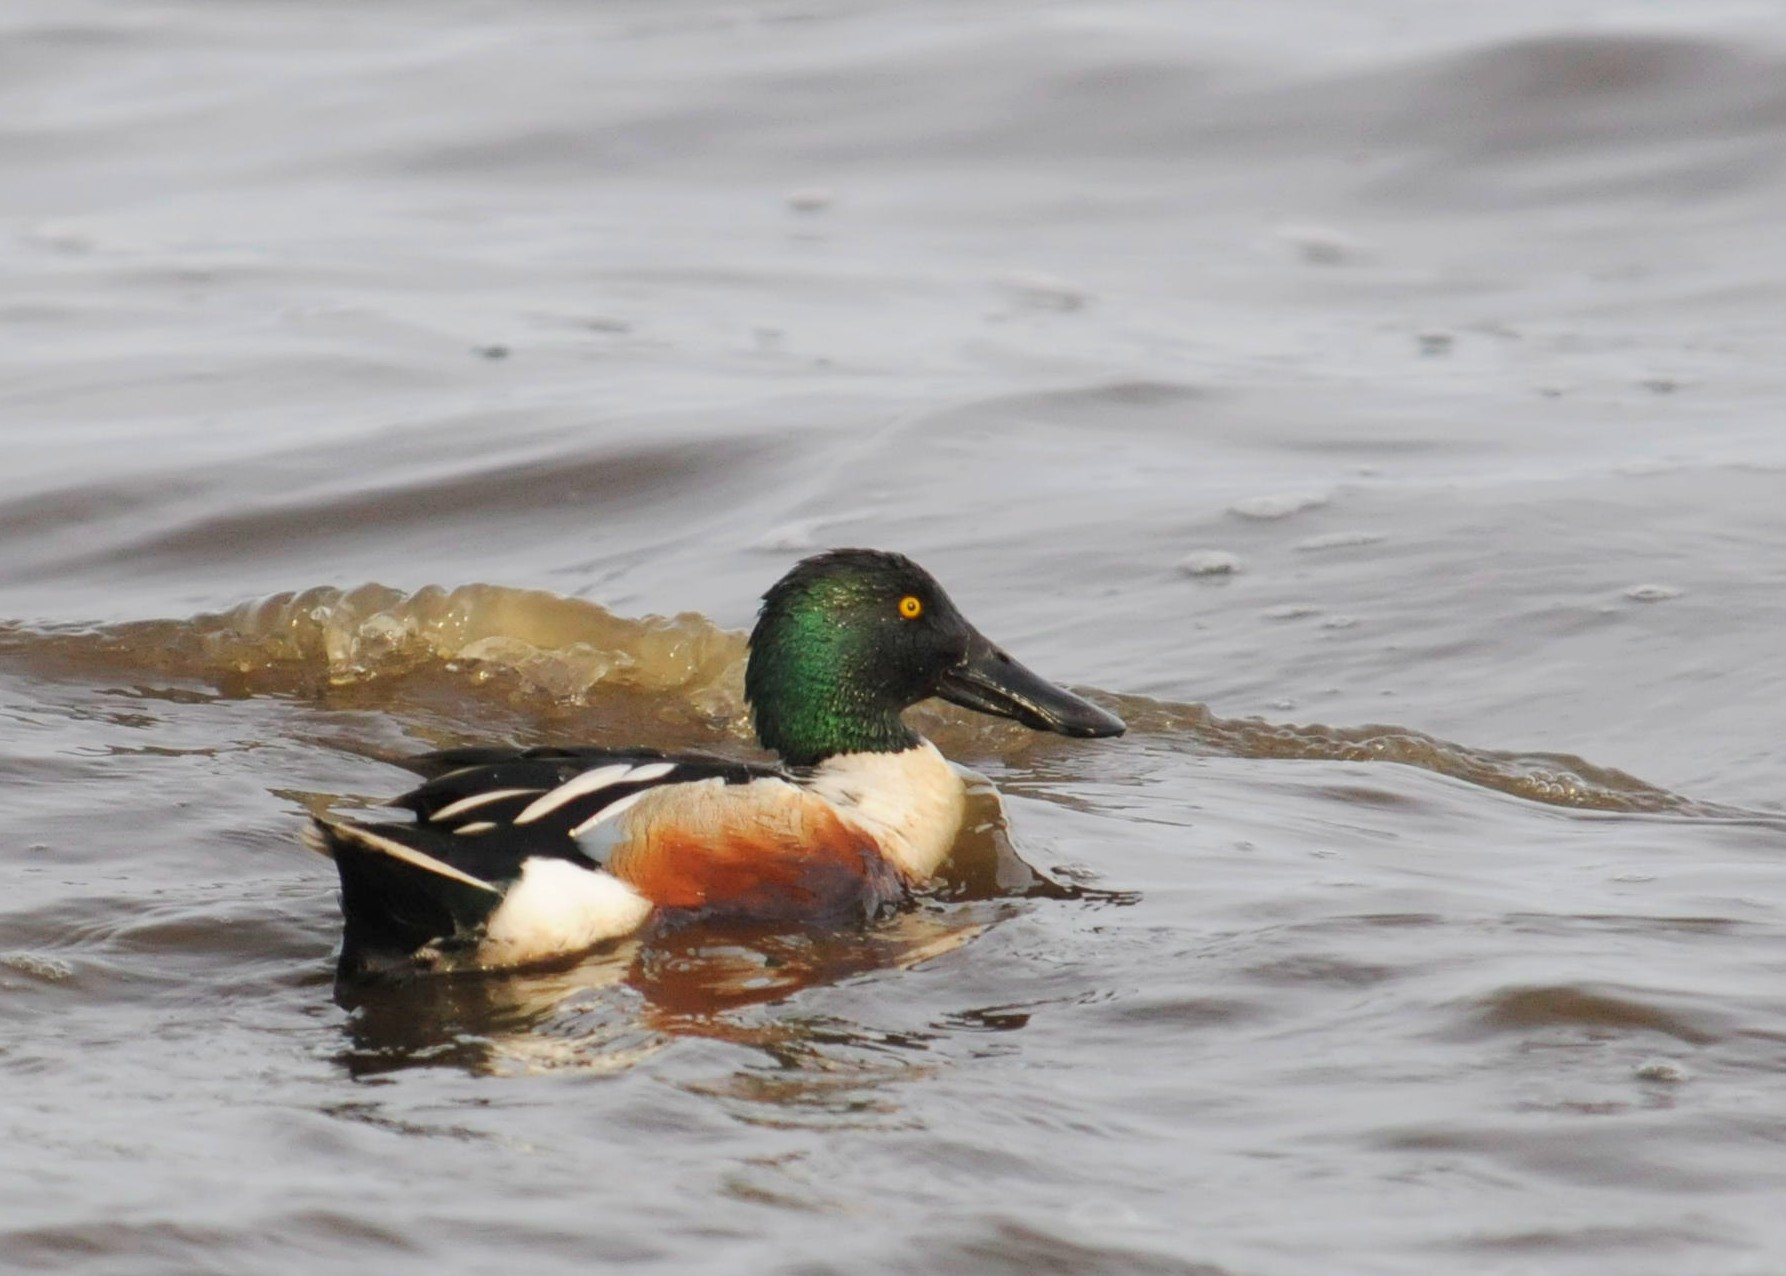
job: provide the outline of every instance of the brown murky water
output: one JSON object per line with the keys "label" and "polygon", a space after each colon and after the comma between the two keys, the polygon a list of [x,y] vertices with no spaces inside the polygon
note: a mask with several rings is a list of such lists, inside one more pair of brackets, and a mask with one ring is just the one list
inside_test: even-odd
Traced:
{"label": "brown murky water", "polygon": [[[1778,1272],[1786,1263],[1786,808],[1786,429],[1786,25],[1774,5],[1316,3],[288,5],[39,1],[0,12],[1,705],[0,1267],[92,1273],[477,1270],[846,1273]],[[334,878],[294,837],[307,807],[377,801],[405,782],[382,758],[467,740],[607,740],[745,750],[739,639],[757,594],[800,554],[836,542],[906,549],[1025,662],[1119,707],[1135,728],[1120,742],[1071,742],[936,711],[925,728],[997,787],[933,897],[868,931],[694,930],[549,973],[336,999]]]}

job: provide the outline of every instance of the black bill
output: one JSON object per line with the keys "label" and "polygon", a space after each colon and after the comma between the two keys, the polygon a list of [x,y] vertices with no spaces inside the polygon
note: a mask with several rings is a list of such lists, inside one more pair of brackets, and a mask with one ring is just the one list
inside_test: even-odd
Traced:
{"label": "black bill", "polygon": [[936,695],[962,707],[1015,720],[1031,728],[1079,738],[1117,736],[1127,729],[1122,720],[1098,706],[1039,677],[976,633],[962,662],[945,672],[936,689]]}

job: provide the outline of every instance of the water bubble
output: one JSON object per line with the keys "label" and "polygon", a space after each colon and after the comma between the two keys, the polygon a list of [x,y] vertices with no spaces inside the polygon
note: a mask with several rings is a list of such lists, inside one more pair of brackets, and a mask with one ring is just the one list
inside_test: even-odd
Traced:
{"label": "water bubble", "polygon": [[1386,539],[1385,534],[1368,531],[1339,531],[1310,537],[1296,543],[1293,547],[1298,552],[1316,552],[1334,549],[1358,547],[1379,543]]}
{"label": "water bubble", "polygon": [[0,955],[0,965],[27,975],[49,982],[60,982],[71,978],[75,972],[72,964],[64,959],[48,957],[24,951],[15,951]]}
{"label": "water bubble", "polygon": [[1241,571],[1241,560],[1234,554],[1226,551],[1211,549],[1198,549],[1188,554],[1177,565],[1179,572],[1192,577],[1222,577],[1231,576]]}
{"label": "water bubble", "polygon": [[1326,506],[1330,498],[1327,494],[1306,492],[1264,495],[1236,502],[1228,508],[1230,513],[1242,518],[1259,521],[1271,521],[1286,518],[1298,513]]}
{"label": "water bubble", "polygon": [[830,208],[836,201],[836,193],[828,188],[815,186],[797,189],[788,193],[785,198],[789,208],[799,213],[816,213]]}
{"label": "water bubble", "polygon": [[1680,597],[1683,592],[1679,587],[1648,583],[1631,586],[1624,591],[1624,597],[1633,601],[1650,603],[1668,600]]}

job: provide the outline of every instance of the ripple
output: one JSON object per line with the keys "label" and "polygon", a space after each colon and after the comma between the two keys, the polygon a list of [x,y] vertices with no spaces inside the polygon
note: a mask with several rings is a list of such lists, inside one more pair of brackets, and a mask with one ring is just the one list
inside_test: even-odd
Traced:
{"label": "ripple", "polygon": [[1037,1273],[1123,1273],[1127,1276],[1230,1276],[1226,1268],[1115,1244],[1076,1240],[1028,1223],[1001,1220],[978,1234],[929,1244],[921,1263],[895,1261],[890,1270],[929,1273],[971,1273],[975,1276],[1033,1276]]}
{"label": "ripple", "polygon": [[1128,996],[1098,1007],[1093,1013],[1094,1018],[1115,1028],[1143,1029],[1157,1027],[1176,1030],[1231,1027],[1272,1018],[1270,1008],[1261,1003],[1232,997],[1142,994]]}
{"label": "ripple", "polygon": [[1380,964],[1350,961],[1335,957],[1312,955],[1286,957],[1251,967],[1245,972],[1251,977],[1264,983],[1290,986],[1313,985],[1340,988],[1360,988],[1377,986],[1397,978],[1403,973],[1392,967]]}
{"label": "ripple", "polygon": [[1633,991],[1574,985],[1512,987],[1493,994],[1476,1003],[1475,1020],[1480,1029],[1494,1033],[1524,1033],[1551,1028],[1574,1028],[1592,1035],[1631,1032],[1656,1032],[1696,1045],[1712,1044],[1728,1034],[1721,1015],[1690,1008],[1670,1008]]}
{"label": "ripple", "polygon": [[1291,546],[1295,551],[1315,553],[1338,549],[1363,547],[1380,543],[1386,539],[1385,534],[1369,531],[1340,531],[1309,537]]}
{"label": "ripple", "polygon": [[1330,496],[1323,493],[1284,493],[1264,495],[1235,502],[1228,508],[1231,514],[1249,521],[1279,521],[1307,511],[1323,507],[1329,503]]}
{"label": "ripple", "polygon": [[1517,1254],[1568,1253],[1600,1255],[1622,1251],[1629,1251],[1646,1257],[1690,1247],[1708,1246],[1724,1249],[1739,1249],[1729,1238],[1703,1227],[1625,1226],[1591,1226],[1543,1228],[1478,1234],[1461,1242],[1465,1248],[1492,1252]]}

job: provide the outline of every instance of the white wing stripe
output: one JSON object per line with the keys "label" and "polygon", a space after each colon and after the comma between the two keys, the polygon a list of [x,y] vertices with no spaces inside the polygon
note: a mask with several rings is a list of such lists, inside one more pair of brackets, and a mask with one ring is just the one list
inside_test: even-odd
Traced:
{"label": "white wing stripe", "polygon": [[364,826],[347,823],[329,822],[328,827],[344,839],[357,842],[366,847],[425,870],[498,895],[503,894],[497,887],[470,875],[434,857],[379,834]]}
{"label": "white wing stripe", "polygon": [[629,809],[653,790],[646,789],[631,794],[607,805],[589,819],[570,830],[570,836],[576,838],[595,826]]}
{"label": "white wing stripe", "polygon": [[537,788],[511,788],[492,790],[479,793],[457,800],[438,810],[431,817],[430,822],[437,822],[460,815],[488,803],[506,798],[544,792]]}
{"label": "white wing stripe", "polygon": [[662,762],[635,766],[616,764],[597,768],[579,775],[534,801],[515,818],[516,825],[532,822],[572,801],[617,783],[647,782],[661,778],[675,769],[675,764]]}

